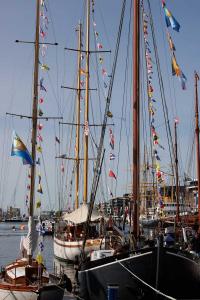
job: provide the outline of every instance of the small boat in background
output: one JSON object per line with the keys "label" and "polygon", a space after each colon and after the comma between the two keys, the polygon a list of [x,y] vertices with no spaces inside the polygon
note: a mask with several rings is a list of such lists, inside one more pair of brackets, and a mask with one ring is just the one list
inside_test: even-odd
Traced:
{"label": "small boat in background", "polygon": [[51,220],[43,220],[42,222],[43,234],[46,235],[52,235],[53,237],[55,225],[55,221]]}

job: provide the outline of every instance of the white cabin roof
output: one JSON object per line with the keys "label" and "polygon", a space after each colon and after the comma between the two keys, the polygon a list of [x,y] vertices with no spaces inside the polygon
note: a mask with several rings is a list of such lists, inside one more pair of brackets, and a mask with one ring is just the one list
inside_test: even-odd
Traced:
{"label": "white cabin roof", "polygon": [[8,270],[7,271],[8,276],[13,279],[20,277],[25,276],[25,267],[18,267],[16,268],[15,268]]}
{"label": "white cabin roof", "polygon": [[[79,224],[83,223],[87,221],[88,209],[88,205],[86,204],[82,204],[79,208],[70,213],[65,213],[63,216],[63,220],[71,222],[75,224]],[[94,208],[92,213],[91,220],[91,221],[95,221],[104,217]]]}

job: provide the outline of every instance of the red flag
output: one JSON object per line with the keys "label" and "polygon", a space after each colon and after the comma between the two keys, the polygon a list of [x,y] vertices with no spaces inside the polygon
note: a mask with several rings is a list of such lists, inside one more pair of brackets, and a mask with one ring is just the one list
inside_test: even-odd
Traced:
{"label": "red flag", "polygon": [[166,7],[164,6],[166,5],[164,0],[162,0],[162,7]]}
{"label": "red flag", "polygon": [[107,76],[107,73],[105,69],[103,67],[102,72],[102,74],[103,76]]}
{"label": "red flag", "polygon": [[103,48],[102,44],[98,43],[97,46],[98,49],[102,49]]}
{"label": "red flag", "polygon": [[109,177],[111,177],[115,179],[117,179],[116,176],[112,170],[109,170]]}
{"label": "red flag", "polygon": [[40,97],[39,102],[41,105],[44,101],[44,99],[42,98],[41,99]]}
{"label": "red flag", "polygon": [[41,135],[39,133],[37,137],[40,142],[43,142],[43,139]]}
{"label": "red flag", "polygon": [[38,130],[42,130],[43,128],[43,124],[39,123],[37,127],[38,127]]}

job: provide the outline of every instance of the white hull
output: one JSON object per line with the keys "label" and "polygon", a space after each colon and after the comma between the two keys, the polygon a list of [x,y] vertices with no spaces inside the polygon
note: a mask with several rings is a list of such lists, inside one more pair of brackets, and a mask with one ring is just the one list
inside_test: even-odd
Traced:
{"label": "white hull", "polygon": [[0,289],[0,300],[31,300],[37,300],[38,295],[36,293],[29,291],[31,292],[19,291],[13,291]]}
{"label": "white hull", "polygon": [[[64,241],[55,237],[54,238],[54,255],[59,259],[69,261],[75,261],[77,257],[79,257],[80,256],[83,242],[82,240],[72,241]],[[87,254],[95,250],[104,249],[105,247],[105,239],[101,239],[100,238],[96,239],[89,239],[86,241],[85,252]]]}

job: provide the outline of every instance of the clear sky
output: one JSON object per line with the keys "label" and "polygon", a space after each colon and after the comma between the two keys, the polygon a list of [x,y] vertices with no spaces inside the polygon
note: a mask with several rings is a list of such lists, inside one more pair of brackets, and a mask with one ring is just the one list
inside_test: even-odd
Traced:
{"label": "clear sky", "polygon": [[[10,156],[12,130],[15,129],[30,150],[30,124],[28,120],[6,116],[6,112],[29,115],[31,111],[34,45],[14,43],[16,39],[33,42],[35,30],[35,11],[36,1],[14,0],[0,1],[0,35],[1,39],[0,74],[0,93],[1,97],[0,106],[0,140],[1,144],[0,177],[0,206],[15,205],[25,209],[25,199],[27,192],[27,167],[22,165],[21,159]],[[179,80],[171,76],[171,68],[169,52],[166,38],[164,17],[160,0],[150,0],[152,7],[153,16],[165,87],[171,122],[177,114],[180,118],[179,131],[179,149],[182,174],[187,165],[188,149],[191,145],[192,139],[194,84],[194,70],[199,71],[200,19],[199,20],[200,2],[196,0],[185,1],[181,0],[167,0],[166,4],[181,25],[180,33],[170,31],[176,47],[177,60],[187,78],[187,90],[182,92]],[[58,42],[60,46],[48,48],[45,60],[51,70],[45,73],[40,71],[40,78],[44,76],[44,83],[47,90],[42,108],[46,116],[63,116],[65,122],[73,122],[72,114],[75,97],[73,92],[61,89],[61,85],[75,86],[75,70],[77,62],[76,53],[64,51],[64,47],[77,48],[77,35],[75,31],[79,20],[83,21],[85,1],[81,0],[58,0],[46,0],[48,10],[46,14],[49,19],[47,42]],[[74,143],[69,149],[70,133],[68,128],[60,126],[60,135],[58,121],[43,121],[43,155],[45,163],[45,169],[41,166],[42,182],[44,193],[41,197],[43,209],[58,208],[58,194],[61,187],[60,193],[65,203],[69,202],[70,182],[73,178],[71,171],[73,164],[64,162],[65,166],[65,174],[60,177],[60,162],[54,158],[58,153],[58,144],[55,145],[55,135],[62,138],[60,146],[61,154],[69,152],[69,156],[73,156]],[[95,0],[95,20],[100,42],[105,50],[112,50],[112,54],[104,54],[104,65],[108,74],[111,70],[122,2],[121,0]],[[115,151],[116,157],[119,149],[120,131],[120,125],[122,114],[122,105],[123,93],[128,94],[130,88],[124,92],[124,71],[126,58],[130,0],[127,0],[127,8],[116,76],[113,89],[112,110],[114,117],[116,146]],[[123,116],[126,120],[126,127],[122,132],[122,140],[119,165],[117,173],[117,160],[110,166],[117,174],[117,188],[112,180],[104,177],[110,167],[106,165],[101,185],[104,185],[104,198],[107,198],[107,182],[114,193],[120,195],[127,191],[127,184],[130,184],[130,161],[124,157],[128,157],[126,132],[130,136],[130,126],[129,122],[131,108],[126,104],[126,112]],[[163,127],[163,120],[159,100],[159,93],[155,92],[158,97],[156,105],[157,109],[156,115],[161,144],[166,147],[166,138]],[[94,117],[100,122],[95,111],[97,105],[99,113],[98,94],[94,96],[91,91]],[[161,165],[166,167],[169,163],[167,149],[160,153]],[[106,163],[110,152],[107,133],[105,145],[106,149]],[[100,78],[101,92],[101,110],[104,102],[103,94],[105,90],[102,86],[102,78]],[[90,84],[92,88],[97,88],[97,80]],[[92,67],[95,66],[95,59],[91,58]],[[155,78],[154,89],[159,89]],[[130,96],[126,94],[126,101],[131,100]],[[48,187],[46,187],[45,171],[46,171]],[[129,72],[128,80],[132,79]],[[92,176],[92,169],[90,175],[90,183]],[[132,66],[130,60],[128,66]],[[67,184],[67,192],[64,190]],[[71,187],[74,189],[74,182]],[[36,200],[38,196],[36,192]]]}

